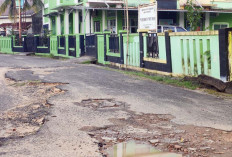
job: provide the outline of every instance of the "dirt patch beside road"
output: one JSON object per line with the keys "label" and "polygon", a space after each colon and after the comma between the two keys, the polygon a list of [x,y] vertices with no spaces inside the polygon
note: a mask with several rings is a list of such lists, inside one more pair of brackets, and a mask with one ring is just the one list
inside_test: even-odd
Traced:
{"label": "dirt patch beside road", "polygon": [[182,154],[184,156],[199,157],[212,157],[210,156],[219,157],[231,157],[232,151],[232,132],[228,132],[211,128],[199,127],[191,125],[179,125],[171,121],[174,117],[170,115],[141,114],[134,113],[128,109],[129,105],[125,103],[116,101],[112,99],[96,99],[92,100],[90,99],[88,100],[84,100],[80,103],[75,104],[84,107],[92,108],[94,110],[105,112],[116,112],[122,110],[128,113],[130,117],[126,119],[125,118],[121,118],[108,119],[113,124],[111,125],[100,128],[96,126],[87,126],[82,128],[81,130],[86,131],[91,137],[96,139],[100,142],[98,142],[99,149],[103,156],[107,156],[107,150],[112,147],[116,144],[129,141],[135,141],[143,143],[145,142],[155,147],[159,150],[166,152],[173,152]]}
{"label": "dirt patch beside road", "polygon": [[46,101],[51,97],[55,95],[65,93],[60,89],[56,87],[62,83],[45,83],[38,81],[19,81],[17,82],[10,79],[6,79],[6,86],[14,89],[14,90],[21,99],[20,104],[17,104],[16,107],[10,109],[4,112],[0,113],[0,146],[7,142],[10,139],[21,138],[28,135],[35,134],[40,128],[44,123],[46,121],[46,117],[49,113],[49,109],[53,106]]}

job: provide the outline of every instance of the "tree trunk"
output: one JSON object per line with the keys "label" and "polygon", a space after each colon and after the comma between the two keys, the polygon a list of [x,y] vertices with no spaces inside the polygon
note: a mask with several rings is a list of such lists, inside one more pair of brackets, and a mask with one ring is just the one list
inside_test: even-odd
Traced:
{"label": "tree trunk", "polygon": [[226,93],[231,94],[232,94],[232,82],[228,82],[227,84],[226,82],[227,87],[225,91]]}
{"label": "tree trunk", "polygon": [[224,82],[220,80],[209,76],[203,75],[199,75],[198,77],[198,81],[201,83],[215,87],[218,91],[224,92],[227,87],[226,83],[224,83]]}

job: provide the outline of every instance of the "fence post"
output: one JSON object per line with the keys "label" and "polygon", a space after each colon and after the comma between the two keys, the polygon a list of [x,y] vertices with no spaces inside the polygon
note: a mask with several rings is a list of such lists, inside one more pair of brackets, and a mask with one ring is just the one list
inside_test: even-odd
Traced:
{"label": "fence post", "polygon": [[123,45],[124,47],[123,42],[123,33],[120,33],[120,59],[121,59],[120,63],[123,64],[124,64],[124,50]]}
{"label": "fence post", "polygon": [[219,32],[219,50],[220,66],[220,74],[221,80],[226,81],[228,81],[229,74],[229,70],[228,55],[228,33],[227,29],[220,29]]}
{"label": "fence post", "polygon": [[96,42],[98,42],[97,38],[97,34],[95,34],[95,40],[94,38],[95,42],[95,48],[96,60],[98,60],[98,43]]}
{"label": "fence post", "polygon": [[11,38],[11,46],[13,54],[14,54],[14,43],[15,37],[13,35]]}
{"label": "fence post", "polygon": [[143,33],[141,32],[139,32],[139,36],[140,48],[140,67],[143,68],[144,66],[144,59],[143,61],[144,53],[144,46],[143,37]]}
{"label": "fence post", "polygon": [[121,30],[119,31],[120,35],[120,41],[119,45],[120,49],[120,58],[121,62],[119,63],[124,64],[124,49],[123,38],[123,34],[126,34],[127,32],[127,30]]}
{"label": "fence post", "polygon": [[107,40],[106,42],[107,38],[106,40],[107,36],[105,32],[104,35],[104,62],[107,61]]}
{"label": "fence post", "polygon": [[167,71],[171,73],[172,71],[172,64],[171,49],[171,44],[170,39],[169,32],[165,32],[165,39],[166,53],[167,63],[168,64],[167,67],[168,65],[167,69],[168,67]]}
{"label": "fence post", "polygon": [[36,54],[38,51],[37,47],[39,46],[39,35],[34,35],[34,43],[35,45],[34,46]]}
{"label": "fence post", "polygon": [[23,39],[23,52],[26,52],[27,50],[27,35],[22,35]]}
{"label": "fence post", "polygon": [[49,36],[48,39],[48,43],[49,53],[51,53],[50,50],[50,46],[51,36]]}

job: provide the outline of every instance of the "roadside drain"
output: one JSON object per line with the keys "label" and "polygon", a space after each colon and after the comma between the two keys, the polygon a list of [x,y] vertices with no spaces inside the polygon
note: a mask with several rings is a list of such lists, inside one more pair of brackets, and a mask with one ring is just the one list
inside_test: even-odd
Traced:
{"label": "roadside drain", "polygon": [[[80,129],[81,130],[87,132],[90,137],[96,139],[99,150],[103,157],[124,157],[122,154],[114,156],[112,154],[131,151],[136,152],[141,149],[142,156],[163,157],[178,157],[182,155],[184,157],[206,157],[210,156],[219,157],[223,154],[223,157],[231,157],[232,151],[232,132],[230,132],[203,127],[199,127],[191,125],[178,125],[171,120],[176,117],[170,115],[148,114],[142,113],[138,114],[128,109],[130,105],[124,102],[117,101],[114,99],[88,99],[76,104],[83,107],[87,107],[97,111],[108,112],[118,112],[122,111],[126,112],[129,116],[128,118],[115,117],[107,120],[111,122],[111,125],[101,127],[93,126],[87,126]],[[133,155],[125,155],[125,157],[136,156],[141,157],[140,153]],[[155,152],[159,154],[148,154],[153,152],[148,151],[152,150],[156,151],[159,150],[162,152]],[[139,145],[142,143],[149,143],[150,145],[143,146]],[[160,153],[165,152],[178,153],[176,154]],[[133,142],[127,142],[129,141],[135,141]]]}
{"label": "roadside drain", "polygon": [[159,151],[161,150],[156,149],[150,145],[148,144],[144,144],[138,143],[134,141],[127,141],[129,142],[125,142],[114,145],[113,148],[108,149],[107,151],[108,155],[106,156],[111,157],[182,157],[182,155],[180,154],[170,153],[166,153]]}

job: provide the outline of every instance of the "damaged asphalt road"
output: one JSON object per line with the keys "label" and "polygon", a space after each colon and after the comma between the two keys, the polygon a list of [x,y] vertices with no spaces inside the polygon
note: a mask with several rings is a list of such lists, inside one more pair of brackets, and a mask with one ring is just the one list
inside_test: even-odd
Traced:
{"label": "damaged asphalt road", "polygon": [[[106,150],[115,144],[129,140],[134,140],[149,143],[158,149],[166,152],[171,151],[187,156],[221,156],[230,157],[232,146],[231,132],[232,128],[232,105],[231,100],[226,100],[205,94],[199,91],[193,91],[161,84],[152,81],[140,79],[129,76],[113,71],[108,71],[100,66],[75,64],[72,59],[63,61],[46,58],[11,55],[0,55],[0,82],[1,86],[0,93],[0,121],[1,125],[0,136],[0,156],[88,156],[95,157],[107,155]],[[16,132],[27,126],[35,127],[28,132]],[[97,102],[92,103],[90,100],[111,100],[105,104]],[[9,113],[13,113],[13,118],[8,118]]]}

